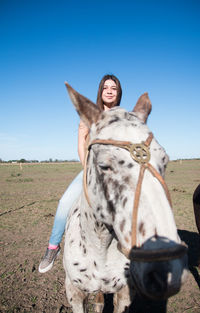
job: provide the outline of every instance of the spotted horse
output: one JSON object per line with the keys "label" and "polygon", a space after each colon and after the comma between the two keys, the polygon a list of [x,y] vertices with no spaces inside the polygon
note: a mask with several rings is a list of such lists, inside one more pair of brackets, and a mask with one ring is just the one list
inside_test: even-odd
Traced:
{"label": "spotted horse", "polygon": [[[165,299],[177,293],[180,289],[187,276],[187,248],[180,240],[174,220],[170,196],[163,177],[168,160],[166,152],[159,144],[145,123],[148,114],[147,109],[151,103],[147,93],[141,96],[133,112],[129,112],[116,106],[108,111],[100,111],[97,106],[88,99],[76,92],[67,82],[66,84],[70,97],[81,119],[86,123],[90,130],[84,169],[83,191],[71,210],[66,227],[64,254],[64,265],[66,276],[65,280],[67,299],[74,313],[84,313],[89,293],[95,293],[101,298],[102,293],[114,293],[114,313],[129,312],[129,308],[136,291],[152,299]],[[101,304],[98,308],[102,312]]]}

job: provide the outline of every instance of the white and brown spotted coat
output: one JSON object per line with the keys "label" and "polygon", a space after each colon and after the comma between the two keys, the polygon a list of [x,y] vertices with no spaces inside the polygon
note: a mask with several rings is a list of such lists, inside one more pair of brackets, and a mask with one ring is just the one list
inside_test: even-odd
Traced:
{"label": "white and brown spotted coat", "polygon": [[[131,222],[134,194],[139,173],[139,165],[131,157],[129,151],[113,146],[93,145],[88,158],[87,185],[91,208],[88,203],[83,192],[73,207],[67,222],[64,255],[64,265],[66,273],[66,290],[68,301],[72,306],[74,313],[83,313],[83,301],[88,293],[96,293],[100,291],[104,293],[116,293],[123,289],[123,295],[115,308],[115,313],[123,312],[130,302],[129,291],[127,287],[131,288],[129,282],[129,261],[117,248],[118,240],[126,249],[131,249]],[[160,186],[149,173],[146,173],[144,179],[139,207],[138,226],[138,245],[142,246],[150,238],[157,236],[165,236],[171,241],[179,242],[175,223],[164,192]],[[130,141],[135,144],[146,140],[150,132],[146,124],[137,117],[137,112],[128,112],[120,108],[114,108],[108,111],[100,113],[96,123],[91,117],[90,140],[99,139],[109,139]],[[168,161],[168,157],[162,148],[154,138],[150,146],[151,156],[150,162],[162,176],[163,175]],[[87,122],[90,118],[79,105],[80,97],[73,94],[71,97],[81,117]],[[139,266],[139,271],[146,271]],[[176,265],[172,272],[178,269]],[[137,274],[140,280],[141,272]]]}

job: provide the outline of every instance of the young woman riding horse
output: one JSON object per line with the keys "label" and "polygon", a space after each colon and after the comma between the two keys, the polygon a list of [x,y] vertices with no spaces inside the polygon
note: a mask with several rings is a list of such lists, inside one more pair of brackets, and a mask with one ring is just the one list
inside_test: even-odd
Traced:
{"label": "young woman riding horse", "polygon": [[[51,269],[56,258],[60,251],[60,243],[62,239],[65,229],[66,222],[68,215],[70,209],[79,196],[82,189],[82,185],[83,171],[81,171],[72,182],[67,189],[60,200],[57,209],[54,221],[54,223],[48,247],[44,256],[39,266],[39,272],[44,273]],[[97,106],[102,110],[108,110],[115,106],[119,106],[121,101],[122,91],[120,82],[116,76],[112,75],[105,75],[100,82],[97,97]],[[86,141],[89,131],[86,125],[80,120],[78,135],[78,152],[81,163],[84,165],[85,147]]]}

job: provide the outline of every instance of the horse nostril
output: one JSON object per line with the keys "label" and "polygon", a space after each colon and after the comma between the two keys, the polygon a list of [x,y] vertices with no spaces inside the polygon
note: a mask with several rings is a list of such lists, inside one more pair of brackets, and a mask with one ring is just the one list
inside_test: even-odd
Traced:
{"label": "horse nostril", "polygon": [[158,294],[156,295],[160,294],[160,295],[165,293],[167,289],[167,276],[166,278],[164,274],[163,276],[163,273],[157,270],[151,270],[150,272],[146,274],[145,281],[148,290],[149,289],[152,293],[154,292]]}

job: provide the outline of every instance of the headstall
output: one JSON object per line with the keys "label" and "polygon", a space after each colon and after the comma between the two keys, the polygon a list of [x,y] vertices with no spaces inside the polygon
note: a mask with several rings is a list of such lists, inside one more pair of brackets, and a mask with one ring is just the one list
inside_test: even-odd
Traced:
{"label": "headstall", "polygon": [[89,152],[92,146],[96,144],[107,145],[112,145],[129,151],[131,156],[133,160],[140,164],[140,170],[136,188],[133,207],[132,220],[132,235],[131,237],[132,247],[131,251],[127,251],[127,249],[123,247],[118,243],[118,247],[121,251],[125,255],[132,260],[145,262],[162,261],[168,260],[175,259],[182,256],[186,253],[187,249],[184,244],[177,244],[176,248],[163,249],[153,250],[147,250],[143,251],[137,247],[137,224],[138,210],[141,191],[142,184],[144,176],[144,173],[146,169],[160,182],[165,192],[167,198],[169,202],[171,208],[172,208],[172,204],[169,192],[166,184],[163,178],[153,166],[149,163],[150,159],[150,152],[149,148],[153,138],[153,134],[151,132],[145,142],[134,144],[128,141],[107,140],[99,139],[94,140],[88,144],[85,160],[84,171],[84,178],[83,183],[85,196],[89,205],[91,206],[88,194],[87,185],[87,164],[88,160]]}

